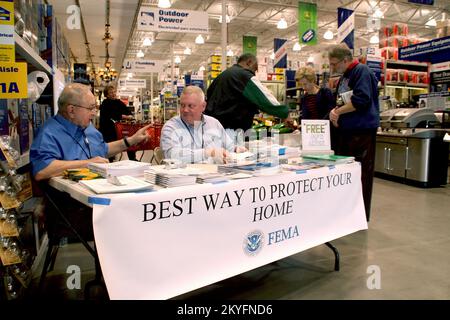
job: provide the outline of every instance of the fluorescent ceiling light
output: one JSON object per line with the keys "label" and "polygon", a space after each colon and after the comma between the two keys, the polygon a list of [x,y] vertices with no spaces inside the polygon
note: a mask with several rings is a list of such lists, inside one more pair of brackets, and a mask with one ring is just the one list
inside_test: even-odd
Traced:
{"label": "fluorescent ceiling light", "polygon": [[181,63],[181,60],[179,56],[176,56],[174,60],[174,63],[178,64]]}
{"label": "fluorescent ceiling light", "polygon": [[183,52],[185,55],[191,55],[191,53],[192,53],[190,48],[188,47],[187,46]]}
{"label": "fluorescent ceiling light", "polygon": [[372,36],[369,41],[371,44],[377,44],[379,43],[379,39],[378,34],[377,36],[376,34]]}
{"label": "fluorescent ceiling light", "polygon": [[437,26],[436,20],[434,18],[430,20],[426,23],[425,24],[426,26],[435,27]]}
{"label": "fluorescent ceiling light", "polygon": [[328,40],[332,40],[334,37],[334,35],[332,31],[331,30],[327,30],[324,34],[324,36],[323,34],[324,39]]}
{"label": "fluorescent ceiling light", "polygon": [[196,44],[204,44],[204,39],[200,33],[196,38],[195,41]]}
{"label": "fluorescent ceiling light", "polygon": [[379,9],[381,8],[377,8],[373,14],[373,17],[378,18],[383,18],[383,12]]}
{"label": "fluorescent ceiling light", "polygon": [[277,26],[277,28],[280,29],[287,29],[287,23],[284,17],[283,17],[278,21]]}
{"label": "fluorescent ceiling light", "polygon": [[145,56],[144,52],[141,50],[139,50],[136,55],[136,57],[141,58]]}
{"label": "fluorescent ceiling light", "polygon": [[143,46],[150,46],[152,45],[152,41],[147,37],[146,37],[143,42]]}
{"label": "fluorescent ceiling light", "polygon": [[158,3],[158,7],[161,8],[170,8],[171,6],[170,0],[159,0]]}
{"label": "fluorescent ceiling light", "polygon": [[293,47],[293,51],[300,51],[301,49],[301,47],[299,43],[297,42],[296,42]]}

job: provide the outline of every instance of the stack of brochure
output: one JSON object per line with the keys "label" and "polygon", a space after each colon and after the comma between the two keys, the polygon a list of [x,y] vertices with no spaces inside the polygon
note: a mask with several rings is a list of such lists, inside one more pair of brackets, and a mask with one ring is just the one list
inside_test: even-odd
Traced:
{"label": "stack of brochure", "polygon": [[275,174],[280,172],[280,165],[269,162],[258,162],[251,164],[227,164],[218,166],[218,172],[229,173],[229,172],[236,173],[243,173],[250,174],[254,176],[269,175]]}
{"label": "stack of brochure", "polygon": [[153,185],[149,183],[131,176],[121,176],[117,177],[117,181],[115,184],[108,181],[108,179],[80,180],[79,183],[87,187],[93,191],[98,194],[113,193],[121,193],[138,191],[147,190],[151,190],[153,187]]}
{"label": "stack of brochure", "polygon": [[197,176],[197,183],[217,183],[232,180],[249,178],[253,176],[251,174],[243,173],[238,173],[230,172],[228,173],[210,173],[202,175]]}
{"label": "stack of brochure", "polygon": [[295,171],[293,172],[308,170],[323,167],[323,164],[321,164],[317,162],[301,162],[303,163],[293,164],[282,164],[281,166],[283,171]]}
{"label": "stack of brochure", "polygon": [[135,177],[144,175],[144,171],[150,168],[150,164],[142,162],[127,160],[123,160],[125,161],[121,161],[110,163],[89,163],[88,167],[91,171],[99,174],[104,177],[106,177],[109,175],[115,176],[119,176],[126,175]]}
{"label": "stack of brochure", "polygon": [[208,173],[206,171],[194,168],[184,168],[170,169],[156,168],[152,168],[144,172],[144,179],[149,182],[155,184],[165,187],[173,187],[180,186],[191,185],[196,183],[197,176]]}
{"label": "stack of brochure", "polygon": [[345,156],[326,154],[304,154],[303,153],[302,158],[306,160],[310,160],[334,164],[347,163],[355,162],[354,161],[355,157],[349,156]]}

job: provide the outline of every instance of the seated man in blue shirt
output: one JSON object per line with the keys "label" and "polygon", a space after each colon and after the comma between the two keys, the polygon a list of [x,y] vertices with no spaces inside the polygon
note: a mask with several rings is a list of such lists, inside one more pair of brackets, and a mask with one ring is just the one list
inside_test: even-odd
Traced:
{"label": "seated man in blue shirt", "polygon": [[39,131],[30,148],[30,159],[33,175],[36,181],[44,180],[60,175],[67,169],[86,167],[89,162],[108,163],[108,158],[118,153],[126,150],[129,146],[137,144],[147,139],[146,127],[141,128],[133,136],[112,142],[106,143],[101,133],[91,124],[91,120],[95,116],[97,109],[95,98],[88,86],[82,84],[74,83],[66,86],[58,99],[58,114],[47,121]]}
{"label": "seated man in blue shirt", "polygon": [[[177,159],[185,163],[195,163],[207,161],[217,163],[223,163],[229,152],[235,151],[235,146],[231,138],[228,136],[220,122],[214,118],[203,114],[206,106],[204,93],[199,87],[193,86],[188,86],[184,90],[180,98],[180,116],[172,117],[164,126],[161,133],[161,140],[160,144],[166,158]],[[243,151],[246,149],[239,146],[236,151]]]}

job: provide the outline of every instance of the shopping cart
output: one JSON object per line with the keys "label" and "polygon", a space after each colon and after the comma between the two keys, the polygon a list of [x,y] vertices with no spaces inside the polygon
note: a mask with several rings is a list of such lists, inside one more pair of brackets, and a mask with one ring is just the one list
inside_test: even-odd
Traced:
{"label": "shopping cart", "polygon": [[[136,145],[132,146],[127,149],[129,151],[137,151],[152,150],[156,147],[160,145],[160,138],[162,126],[161,124],[151,124],[147,131],[150,137],[147,141],[142,142]],[[118,140],[125,137],[129,137],[133,135],[140,129],[150,124],[145,122],[129,122],[119,121],[115,123],[115,127]]]}

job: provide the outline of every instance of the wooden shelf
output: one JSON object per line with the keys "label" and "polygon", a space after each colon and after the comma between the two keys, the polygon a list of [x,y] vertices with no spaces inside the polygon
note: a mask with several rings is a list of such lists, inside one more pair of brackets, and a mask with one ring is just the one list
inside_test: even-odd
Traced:
{"label": "wooden shelf", "polygon": [[39,56],[37,52],[36,53],[32,47],[27,43],[16,33],[14,33],[15,47],[16,53],[18,54],[28,62],[38,69],[46,72],[50,74],[53,74],[52,70],[48,64]]}

